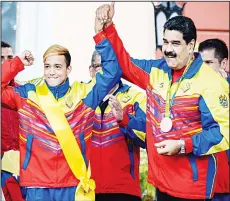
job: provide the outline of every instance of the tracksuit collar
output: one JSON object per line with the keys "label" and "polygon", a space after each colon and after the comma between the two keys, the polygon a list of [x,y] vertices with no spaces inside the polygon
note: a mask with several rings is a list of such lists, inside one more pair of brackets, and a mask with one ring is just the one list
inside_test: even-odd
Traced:
{"label": "tracksuit collar", "polygon": [[63,84],[53,87],[48,85],[48,84],[45,80],[45,82],[49,89],[52,93],[55,98],[55,99],[59,99],[63,97],[67,92],[70,86],[69,83],[69,78],[67,78],[67,79]]}

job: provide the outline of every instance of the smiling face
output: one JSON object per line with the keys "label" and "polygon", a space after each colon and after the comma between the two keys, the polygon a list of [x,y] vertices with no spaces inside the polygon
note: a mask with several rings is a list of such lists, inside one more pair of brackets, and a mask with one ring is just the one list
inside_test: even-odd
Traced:
{"label": "smiling face", "polygon": [[168,30],[166,29],[164,33],[162,50],[165,59],[169,67],[173,69],[174,70],[178,70],[182,68],[187,65],[187,64],[190,60],[193,54],[194,45],[195,41],[193,40],[187,44],[186,45],[186,41],[183,39],[183,35],[181,32],[174,30]]}
{"label": "smiling face", "polygon": [[47,57],[44,63],[44,77],[49,86],[55,87],[65,82],[68,76],[71,71],[71,66],[67,66],[64,55],[52,55]]}

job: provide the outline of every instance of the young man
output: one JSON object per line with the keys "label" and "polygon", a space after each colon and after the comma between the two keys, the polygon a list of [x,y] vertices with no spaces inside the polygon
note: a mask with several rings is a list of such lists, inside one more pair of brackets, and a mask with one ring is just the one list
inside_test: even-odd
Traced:
{"label": "young man", "polygon": [[[133,89],[120,81],[108,94],[103,100],[97,108],[95,112],[95,121],[93,127],[92,140],[91,157],[92,177],[96,183],[96,201],[115,201],[119,200],[132,201],[141,201],[141,194],[139,173],[140,155],[140,146],[145,149],[145,139],[146,117],[145,113],[146,107],[146,99],[144,94]],[[91,77],[94,78],[98,72],[102,70],[101,57],[99,53],[95,51],[92,56],[91,65],[89,69]]]}
{"label": "young man", "polygon": [[[103,74],[98,73],[94,79],[95,85],[91,90],[87,89],[86,84],[77,82],[70,86],[68,76],[71,71],[71,57],[69,51],[65,48],[58,45],[54,45],[47,49],[43,56],[44,66],[44,83],[36,88],[34,84],[27,84],[17,87],[8,86],[9,81],[15,77],[22,70],[33,63],[33,57],[31,53],[26,50],[20,57],[16,57],[11,61],[7,61],[3,63],[2,86],[2,102],[6,104],[10,107],[18,110],[20,126],[20,185],[26,187],[26,201],[51,200],[63,201],[84,200],[94,200],[94,195],[95,183],[90,177],[89,147],[91,146],[91,136],[93,121],[94,111],[104,97],[119,80],[121,76],[121,74],[116,57],[107,39],[102,38],[96,39],[96,48],[102,56],[102,64]],[[95,19],[95,27],[102,25]]]}
{"label": "young man", "polygon": [[123,73],[123,77],[135,84],[146,90],[147,96],[147,109],[146,113],[147,119],[146,138],[149,164],[148,171],[148,181],[157,188],[157,201],[186,200],[202,200],[212,198],[214,193],[213,188],[215,183],[216,167],[216,159],[214,153],[229,149],[229,108],[228,83],[205,64],[203,62],[199,54],[194,54],[194,48],[196,40],[196,27],[191,19],[183,16],[177,16],[170,19],[164,24],[163,39],[163,48],[164,58],[157,60],[142,60],[132,59],[126,51],[122,43],[112,22],[114,11],[114,2],[110,5],[104,5],[98,8],[96,12],[97,17],[104,25],[104,30],[98,35],[106,35],[114,49]]}
{"label": "young man", "polygon": [[[201,55],[204,62],[206,63],[224,78],[229,82],[230,81],[229,76],[225,71],[226,67],[227,67],[228,57],[228,49],[226,45],[222,40],[218,39],[209,39],[200,43],[199,47],[198,49]],[[217,171],[216,182],[215,193],[213,198],[212,201],[226,201],[230,200],[230,193],[229,172],[229,148],[228,150],[216,154],[217,160]]]}
{"label": "young man", "polygon": [[204,62],[207,64],[224,78],[230,83],[230,79],[229,75],[226,71],[226,70],[228,63],[228,50],[227,46],[222,40],[218,39],[209,39],[200,43],[198,50],[200,53]]}

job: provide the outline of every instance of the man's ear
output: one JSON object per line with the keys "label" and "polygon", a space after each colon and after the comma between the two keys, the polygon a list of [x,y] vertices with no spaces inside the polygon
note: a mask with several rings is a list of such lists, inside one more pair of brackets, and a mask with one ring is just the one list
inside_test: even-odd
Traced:
{"label": "man's ear", "polygon": [[224,70],[226,70],[228,62],[228,60],[229,59],[225,58],[221,61],[221,68]]}
{"label": "man's ear", "polygon": [[70,74],[72,70],[72,66],[68,66],[67,69],[67,75],[69,75]]}
{"label": "man's ear", "polygon": [[194,51],[195,45],[195,40],[194,39],[190,41],[188,45],[189,45],[189,50],[188,50],[191,55]]}

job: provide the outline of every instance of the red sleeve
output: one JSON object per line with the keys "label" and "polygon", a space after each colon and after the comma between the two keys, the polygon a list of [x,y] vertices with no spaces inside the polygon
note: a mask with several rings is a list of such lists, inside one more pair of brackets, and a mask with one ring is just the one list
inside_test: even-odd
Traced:
{"label": "red sleeve", "polygon": [[121,127],[127,127],[127,126],[129,122],[129,118],[127,113],[123,113],[123,117],[122,121],[118,122],[118,125]]}
{"label": "red sleeve", "polygon": [[121,40],[116,31],[114,24],[111,24],[111,25],[103,29],[112,46],[118,58],[119,63],[122,70],[123,76],[125,79],[135,84],[144,89],[146,89],[148,85],[149,81],[149,74],[150,70],[149,65],[147,66],[145,65],[147,60],[143,61],[139,60],[135,63],[132,61],[130,56],[125,49]]}
{"label": "red sleeve", "polygon": [[187,154],[193,152],[193,145],[192,138],[190,137],[186,138],[184,138],[185,142],[185,150]]}
{"label": "red sleeve", "polygon": [[103,32],[100,32],[93,37],[96,44],[100,43],[102,41],[106,38],[106,33],[102,31]]}
{"label": "red sleeve", "polygon": [[19,57],[15,57],[14,59],[5,61],[2,65],[2,74],[1,89],[1,93],[2,97],[1,98],[2,103],[3,103],[9,106],[10,108],[15,109],[19,109],[21,104],[21,99],[19,94],[15,92],[13,87],[9,86],[10,81],[21,71],[24,69],[24,66],[22,62]]}

